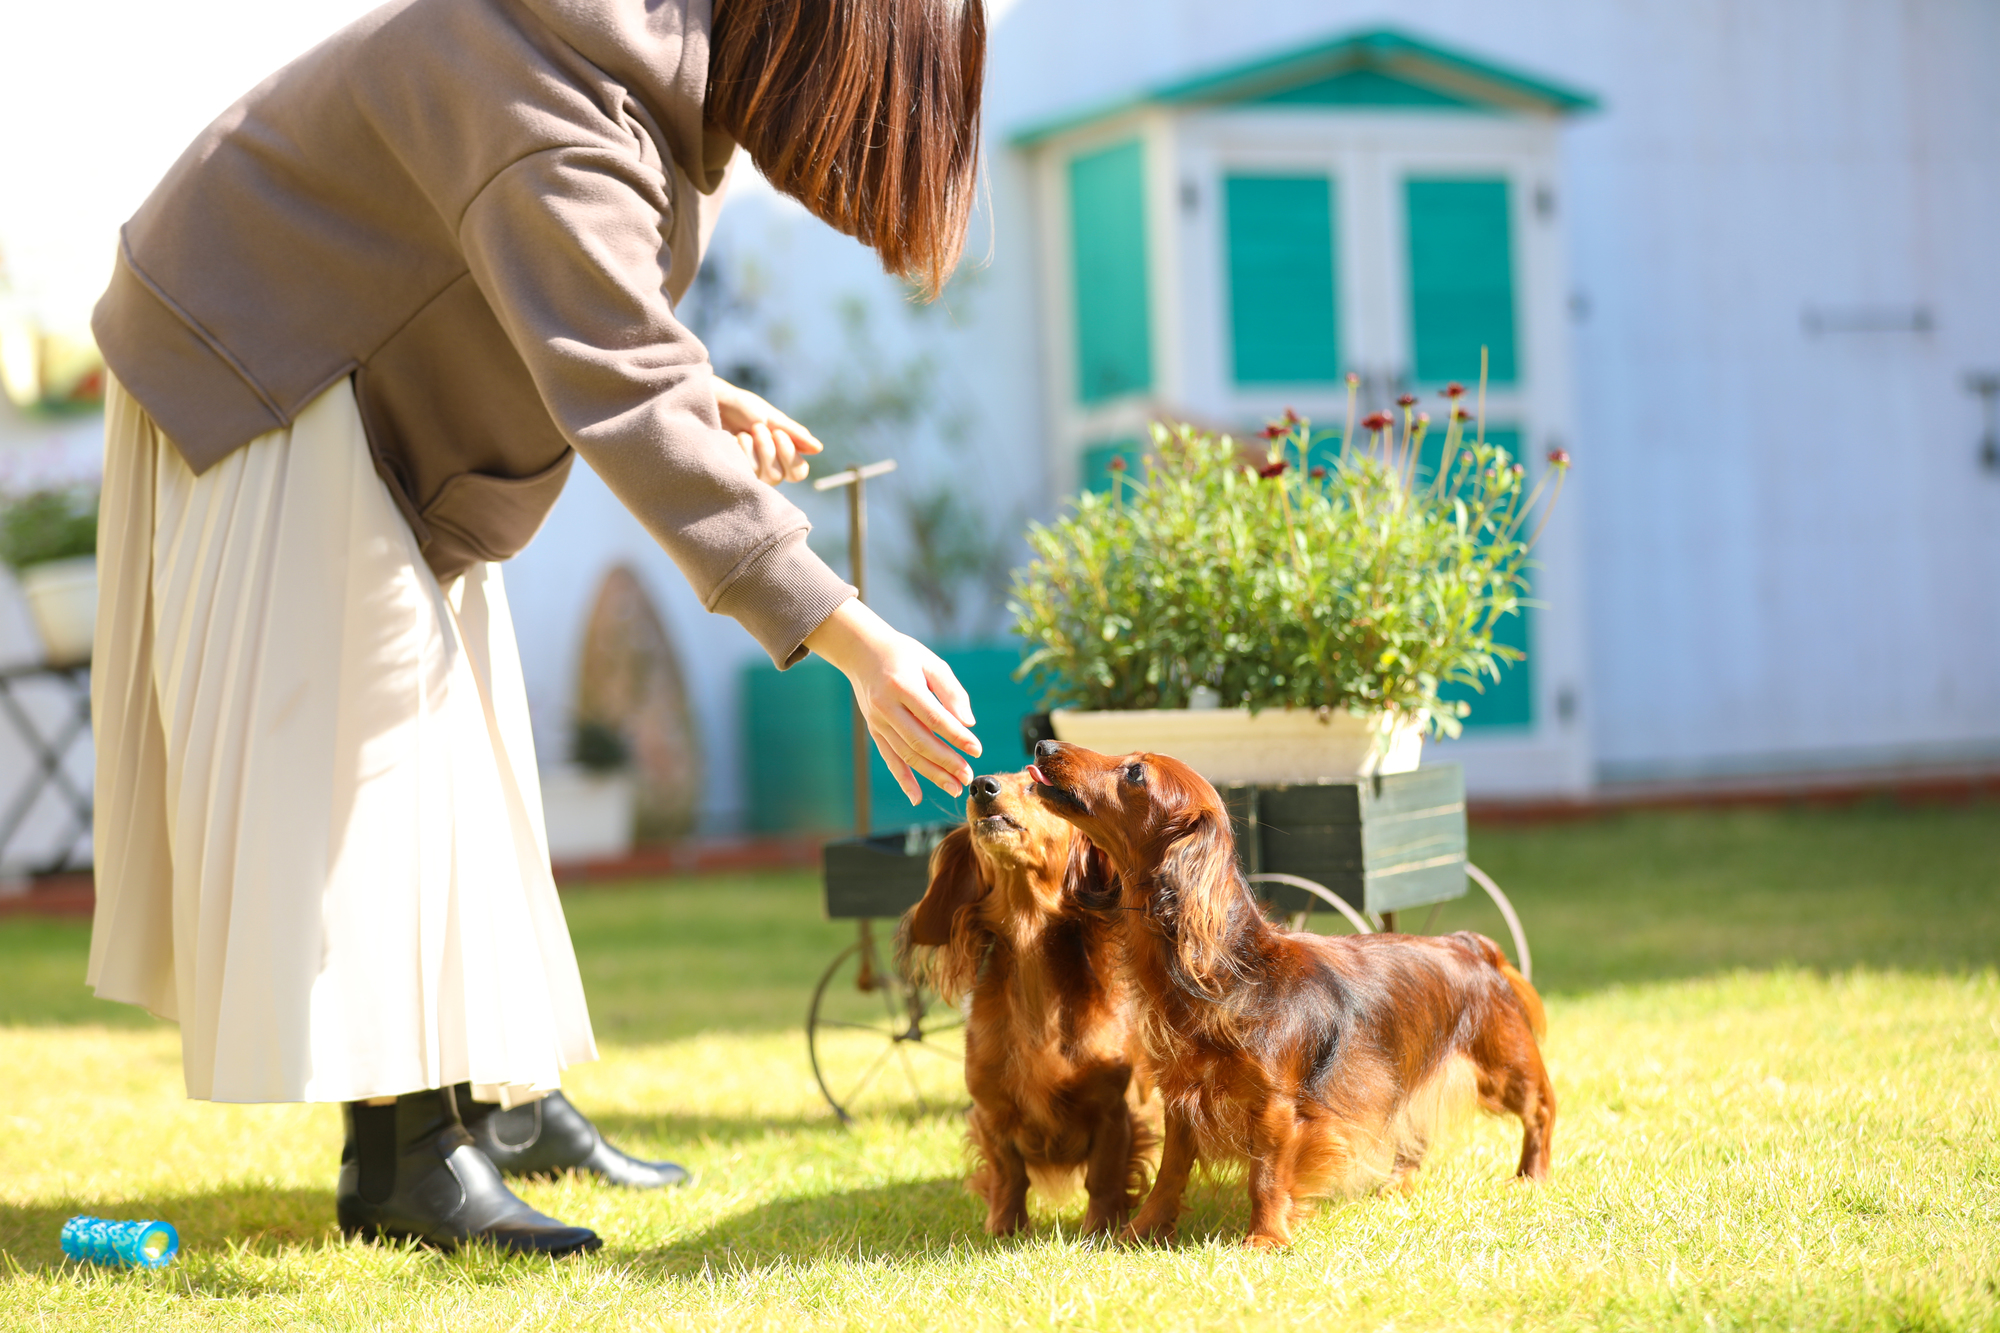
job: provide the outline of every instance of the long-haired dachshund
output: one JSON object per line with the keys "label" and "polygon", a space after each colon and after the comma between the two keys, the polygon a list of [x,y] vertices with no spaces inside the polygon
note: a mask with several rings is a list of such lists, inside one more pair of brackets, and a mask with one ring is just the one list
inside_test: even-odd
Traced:
{"label": "long-haired dachshund", "polygon": [[1146,1159],[1159,1140],[1139,1115],[1132,1092],[1136,1042],[1132,997],[1117,965],[1121,944],[1115,923],[1085,907],[1092,896],[1107,903],[1112,887],[1108,862],[1071,826],[1033,800],[1025,774],[980,777],[971,785],[966,824],[952,831],[934,852],[927,893],[903,921],[903,948],[928,947],[925,970],[941,994],[957,1003],[970,990],[965,1078],[972,1098],[969,1137],[981,1163],[968,1186],[987,1202],[986,1231],[1010,1236],[1028,1225],[1026,1201],[1030,1180],[1047,1193],[1064,1193],[1081,1167],[1088,1199],[1085,1233],[1115,1233],[1145,1191]]}
{"label": "long-haired dachshund", "polygon": [[1250,1246],[1286,1246],[1293,1223],[1315,1197],[1395,1182],[1407,1189],[1443,1115],[1475,1099],[1485,1110],[1515,1114],[1525,1127],[1518,1175],[1539,1182],[1550,1173],[1555,1100],[1535,1038],[1545,1029],[1541,999],[1490,940],[1470,932],[1439,938],[1387,934],[1335,938],[1285,932],[1265,921],[1237,864],[1228,817],[1215,789],[1183,763],[1147,752],[1112,758],[1070,745],[1044,741],[1029,771],[1039,799],[1105,851],[1118,872],[1127,964],[1139,993],[1146,1058],[1165,1099],[1165,1142],[1156,1185],[1127,1235],[1161,1242],[1173,1237],[1187,1176],[1197,1158],[1246,1161],[1251,1205]]}

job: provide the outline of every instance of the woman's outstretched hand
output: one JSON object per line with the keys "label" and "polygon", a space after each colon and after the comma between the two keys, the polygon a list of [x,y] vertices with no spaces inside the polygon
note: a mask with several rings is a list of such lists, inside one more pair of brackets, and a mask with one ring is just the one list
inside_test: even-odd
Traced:
{"label": "woman's outstretched hand", "polygon": [[712,381],[722,428],[734,433],[758,477],[769,484],[803,480],[809,473],[807,457],[820,453],[824,447],[809,431],[757,395],[715,376]]}
{"label": "woman's outstretched hand", "polygon": [[952,746],[977,758],[981,745],[969,729],[975,722],[967,695],[945,663],[920,642],[893,629],[859,600],[849,599],[805,639],[806,646],[841,670],[850,680],[870,733],[891,772],[913,806],[920,802],[919,774],[956,797],[974,775],[969,764]]}

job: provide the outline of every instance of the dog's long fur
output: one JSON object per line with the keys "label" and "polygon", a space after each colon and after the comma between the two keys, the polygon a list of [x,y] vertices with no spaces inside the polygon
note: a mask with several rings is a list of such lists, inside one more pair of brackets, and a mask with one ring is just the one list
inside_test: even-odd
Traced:
{"label": "dog's long fur", "polygon": [[1113,887],[1109,864],[1087,840],[1031,797],[1024,773],[979,778],[970,794],[967,823],[950,833],[934,854],[927,893],[904,919],[903,944],[943,995],[957,1002],[970,992],[966,1053],[970,1141],[981,1163],[967,1186],[987,1201],[986,1231],[1005,1236],[1026,1228],[1028,1184],[1058,1197],[1068,1192],[1080,1170],[1088,1197],[1085,1232],[1114,1233],[1145,1193],[1148,1160],[1159,1139],[1140,1114],[1132,1065],[1136,1043],[1131,993],[1117,965],[1120,942],[1115,924],[1085,906],[1094,898],[1106,904]]}
{"label": "dog's long fur", "polygon": [[1237,865],[1228,817],[1213,787],[1179,761],[1148,753],[1111,758],[1072,745],[1043,742],[1033,769],[1038,797],[1105,851],[1118,871],[1128,967],[1139,994],[1147,1062],[1166,1100],[1165,1143],[1156,1185],[1128,1234],[1138,1239],[1172,1238],[1188,1173],[1197,1159],[1245,1161],[1251,1205],[1250,1245],[1288,1245],[1293,1222],[1315,1197],[1397,1183],[1408,1189],[1442,1119],[1469,1103],[1519,1117],[1525,1130],[1518,1175],[1537,1182],[1549,1176],[1555,1100],[1536,1040],[1546,1026],[1540,998],[1491,940],[1469,932],[1441,938],[1395,935],[1332,937],[1284,932],[1265,921]]}

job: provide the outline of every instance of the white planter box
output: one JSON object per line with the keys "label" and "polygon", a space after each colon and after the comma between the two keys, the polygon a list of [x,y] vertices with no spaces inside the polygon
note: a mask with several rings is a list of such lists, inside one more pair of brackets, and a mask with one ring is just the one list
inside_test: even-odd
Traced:
{"label": "white planter box", "polygon": [[19,572],[19,583],[44,646],[44,662],[53,668],[86,664],[91,658],[97,600],[97,573],[94,555],[37,564]]}
{"label": "white planter box", "polygon": [[1148,751],[1178,758],[1216,785],[1302,783],[1352,781],[1382,773],[1409,772],[1419,767],[1424,737],[1421,717],[1392,724],[1386,715],[1359,716],[1341,711],[1269,709],[1253,715],[1246,709],[1102,711],[1055,710],[1050,721],[1058,739],[1111,755]]}
{"label": "white planter box", "polygon": [[541,773],[543,808],[551,861],[559,863],[622,858],[632,851],[636,788],[629,774],[596,775],[565,766]]}

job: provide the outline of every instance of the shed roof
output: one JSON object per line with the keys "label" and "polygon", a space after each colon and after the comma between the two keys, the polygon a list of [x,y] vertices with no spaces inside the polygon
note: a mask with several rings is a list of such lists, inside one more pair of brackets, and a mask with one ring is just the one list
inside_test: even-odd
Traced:
{"label": "shed roof", "polygon": [[1014,132],[1010,140],[1021,148],[1144,106],[1252,105],[1390,108],[1565,115],[1596,108],[1596,99],[1586,93],[1430,43],[1393,29],[1377,28],[1344,34],[1234,65],[1159,84],[1120,99],[1034,122]]}

